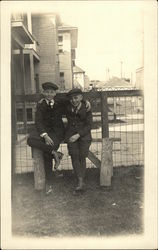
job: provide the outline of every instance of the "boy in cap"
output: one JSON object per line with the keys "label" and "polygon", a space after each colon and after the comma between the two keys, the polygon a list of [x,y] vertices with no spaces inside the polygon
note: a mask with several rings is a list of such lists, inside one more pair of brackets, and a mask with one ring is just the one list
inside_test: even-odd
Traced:
{"label": "boy in cap", "polygon": [[79,191],[83,190],[84,184],[84,180],[86,168],[86,158],[88,155],[89,149],[91,142],[91,133],[92,117],[92,113],[89,109],[88,113],[86,109],[85,103],[82,102],[83,98],[83,94],[81,90],[77,88],[75,88],[68,92],[69,103],[67,106],[66,112],[66,116],[68,121],[68,123],[66,131],[66,141],[68,144],[68,148],[69,154],[71,157],[72,164],[73,168],[78,180],[78,184],[75,190],[75,191]]}
{"label": "boy in cap", "polygon": [[54,99],[56,95],[56,91],[59,87],[57,85],[51,82],[46,82],[42,84],[43,91],[42,93],[44,97],[38,103],[36,108],[35,119],[36,133],[34,130],[32,136],[28,140],[28,145],[39,149],[43,151],[45,171],[46,181],[46,193],[52,192],[52,187],[51,183],[52,179],[52,159],[55,158],[55,164],[54,168],[56,169],[59,165],[62,157],[62,153],[57,152],[60,144],[64,138],[64,125],[62,119],[62,106],[55,102]]}
{"label": "boy in cap", "polygon": [[46,82],[42,84],[44,98],[43,98],[38,102],[35,115],[35,119],[36,131],[33,132],[33,136],[28,139],[28,146],[35,147],[43,151],[45,169],[46,183],[46,194],[52,193],[52,159],[55,158],[55,164],[54,168],[58,167],[63,154],[57,151],[60,145],[64,138],[64,134],[65,130],[64,125],[62,120],[62,116],[65,112],[65,108],[68,101],[64,100],[59,102],[55,100],[56,93],[58,86],[51,82]]}

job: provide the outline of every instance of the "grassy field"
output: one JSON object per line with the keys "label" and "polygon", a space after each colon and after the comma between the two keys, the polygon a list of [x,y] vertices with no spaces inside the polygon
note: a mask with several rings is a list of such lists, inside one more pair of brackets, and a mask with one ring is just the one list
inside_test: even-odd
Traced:
{"label": "grassy field", "polygon": [[136,167],[122,167],[114,168],[114,175],[112,180],[112,184],[110,188],[101,188],[99,184],[99,169],[88,169],[85,182],[86,182],[86,191],[82,194],[74,195],[73,191],[76,181],[71,171],[64,171],[64,178],[53,177],[53,193],[49,196],[45,196],[43,192],[35,191],[34,188],[33,174],[27,174],[15,175],[13,180],[12,201],[12,225],[13,235],[32,237],[41,237],[48,236],[52,237],[75,236],[110,236],[136,234],[141,234],[143,231],[143,206],[144,180],[143,167]]}

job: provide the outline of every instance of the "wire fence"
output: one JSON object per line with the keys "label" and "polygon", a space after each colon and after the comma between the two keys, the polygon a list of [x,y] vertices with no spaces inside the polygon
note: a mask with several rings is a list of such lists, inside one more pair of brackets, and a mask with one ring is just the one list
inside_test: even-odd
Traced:
{"label": "wire fence", "polygon": [[[132,90],[118,90],[116,91],[107,91],[108,100],[108,115],[109,137],[113,142],[113,167],[122,166],[144,165],[144,113],[143,96]],[[15,163],[15,173],[24,173],[33,171],[33,161],[31,148],[27,144],[27,139],[29,132],[34,127],[34,122],[36,106],[36,101],[25,101],[25,106],[23,101],[16,101],[16,135],[17,133],[16,141],[14,145]],[[90,100],[92,107],[93,116],[92,137],[93,138],[90,149],[97,158],[101,160],[102,136],[101,111],[100,104],[100,96],[93,93],[93,98],[89,98],[89,92],[86,93],[86,98]],[[64,155],[59,168],[65,170],[72,169],[71,161],[68,153],[66,144],[62,143],[59,149]],[[91,161],[87,159],[87,168],[91,168],[95,167]],[[23,123],[25,119],[27,122]],[[23,111],[25,107],[25,113]]]}

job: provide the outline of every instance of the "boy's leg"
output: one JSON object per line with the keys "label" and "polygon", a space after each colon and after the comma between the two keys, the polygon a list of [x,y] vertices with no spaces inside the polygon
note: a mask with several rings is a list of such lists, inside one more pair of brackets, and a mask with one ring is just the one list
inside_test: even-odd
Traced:
{"label": "boy's leg", "polygon": [[85,178],[86,168],[86,158],[88,155],[89,149],[91,142],[89,141],[84,141],[80,140],[79,143],[79,157],[81,168],[81,170],[82,174],[81,174],[83,179]]}
{"label": "boy's leg", "polygon": [[84,180],[86,165],[86,160],[85,158],[80,156],[80,144],[78,140],[77,142],[76,142],[69,144],[68,145],[69,155],[70,153],[71,157],[72,165],[78,180],[78,184],[75,190],[78,191],[83,190],[84,184]]}
{"label": "boy's leg", "polygon": [[43,152],[44,162],[45,173],[46,179],[46,192],[47,194],[51,192],[52,192],[52,159],[56,160],[55,161],[55,165],[56,169],[60,164],[60,160],[62,159],[62,156],[60,152],[57,152],[57,150],[59,147],[59,141],[54,135],[50,133],[51,138],[53,139],[54,145],[54,146],[47,145],[45,142],[44,138],[36,137],[38,138],[33,137],[28,139],[28,145],[34,147],[35,147],[39,149]]}
{"label": "boy's leg", "polygon": [[51,183],[52,177],[52,155],[48,153],[45,153],[44,151],[43,155],[44,159],[44,163],[45,171],[46,181],[49,183]]}
{"label": "boy's leg", "polygon": [[78,177],[81,177],[81,169],[80,160],[78,155],[71,155],[71,159],[73,168],[76,176],[78,180]]}
{"label": "boy's leg", "polygon": [[86,168],[86,158],[81,156],[79,157],[81,168],[81,175],[83,179],[85,178]]}
{"label": "boy's leg", "polygon": [[28,138],[28,141],[27,142],[29,146],[37,148],[44,152],[47,156],[47,153],[52,155],[55,160],[55,168],[57,169],[60,164],[60,160],[62,159],[63,154],[59,152],[57,152],[57,150],[59,147],[60,142],[59,141],[56,137],[51,134],[50,135],[53,140],[54,144],[54,146],[47,145],[45,142],[44,138],[37,138],[39,137],[35,138],[36,137],[32,138]]}
{"label": "boy's leg", "polygon": [[46,182],[46,194],[48,194],[52,192],[52,155],[50,153],[44,152],[43,151],[44,163],[45,172]]}
{"label": "boy's leg", "polygon": [[53,149],[53,147],[49,145],[46,144],[43,138],[38,138],[39,137],[35,138],[28,138],[27,142],[29,146],[37,148],[44,152],[49,153],[51,153]]}

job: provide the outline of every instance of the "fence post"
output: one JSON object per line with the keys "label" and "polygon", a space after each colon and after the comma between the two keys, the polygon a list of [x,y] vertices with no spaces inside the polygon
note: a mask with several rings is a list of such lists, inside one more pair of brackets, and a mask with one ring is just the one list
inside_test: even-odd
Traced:
{"label": "fence post", "polygon": [[113,169],[112,156],[112,142],[113,141],[109,140],[109,134],[108,115],[108,108],[107,97],[107,93],[105,92],[101,92],[101,113],[102,131],[102,147],[101,160],[100,179],[100,185],[103,186],[109,186],[111,185],[112,167]]}
{"label": "fence post", "polygon": [[34,168],[34,184],[35,190],[43,190],[45,187],[45,175],[44,164],[44,160],[42,151],[36,148],[32,148],[32,152]]}

